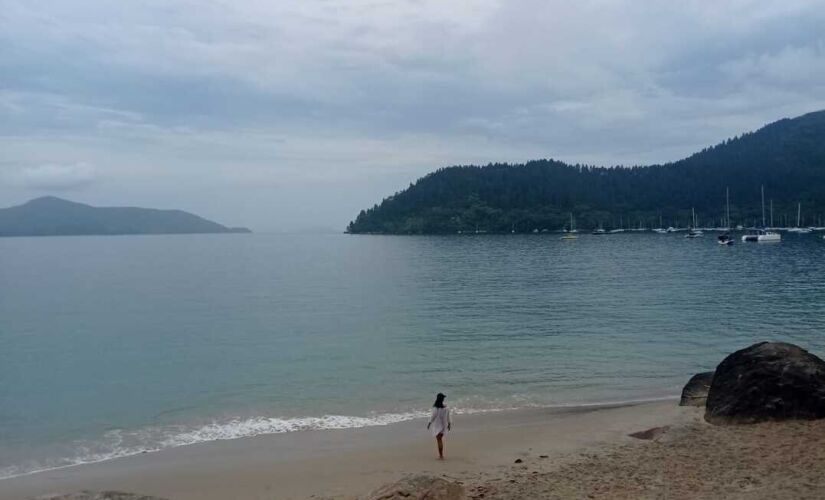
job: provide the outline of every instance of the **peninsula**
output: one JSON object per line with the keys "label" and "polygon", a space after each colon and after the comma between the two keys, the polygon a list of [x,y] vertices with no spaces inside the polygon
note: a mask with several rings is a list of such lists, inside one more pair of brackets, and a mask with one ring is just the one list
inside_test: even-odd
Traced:
{"label": "peninsula", "polygon": [[760,192],[764,185],[767,202],[773,203],[774,225],[794,226],[797,222],[797,209],[801,207],[803,226],[820,225],[825,221],[825,110],[790,119],[783,119],[701,151],[679,161],[658,165],[609,168],[565,163],[549,159],[533,161],[522,164],[500,164],[456,166],[439,169],[357,215],[347,228],[348,233],[406,234],[505,233],[523,233],[561,229],[568,224],[573,214],[578,229],[686,226],[695,211],[698,226],[717,227],[724,223],[726,191],[730,198],[730,224],[761,225]]}

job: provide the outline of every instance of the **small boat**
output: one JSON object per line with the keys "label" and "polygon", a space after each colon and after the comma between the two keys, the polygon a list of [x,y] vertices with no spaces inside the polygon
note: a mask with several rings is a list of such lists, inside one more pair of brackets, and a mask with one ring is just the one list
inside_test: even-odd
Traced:
{"label": "small boat", "polygon": [[691,239],[701,237],[703,236],[703,231],[699,229],[695,229],[696,227],[696,220],[695,213],[692,208],[692,215],[693,223],[684,237]]}
{"label": "small boat", "polygon": [[603,235],[607,234],[607,231],[602,228],[596,228],[598,229],[594,229],[592,233],[594,235]]}
{"label": "small boat", "polygon": [[666,234],[668,230],[663,229],[662,226],[662,217],[660,214],[659,219],[659,224],[657,228],[654,228],[651,230],[658,234]]}
{"label": "small boat", "polygon": [[[745,242],[774,243],[781,241],[781,234],[777,232],[763,229],[759,229],[749,234],[743,235],[741,239]],[[765,212],[765,207],[764,186],[761,187],[762,209],[762,227],[766,227]]]}
{"label": "small boat", "polygon": [[734,245],[734,241],[727,232],[717,237],[717,243],[721,245]]}
{"label": "small boat", "polygon": [[791,232],[801,234],[808,234],[812,232],[811,228],[805,228],[801,227],[801,203],[798,203],[798,208],[797,223],[796,227],[790,228],[789,227],[788,232]]}
{"label": "small boat", "polygon": [[764,243],[781,242],[781,235],[777,232],[762,230],[757,230],[752,233],[742,236],[742,242],[755,242]]}
{"label": "small boat", "polygon": [[560,239],[563,240],[575,240],[579,237],[574,233],[578,232],[574,229],[574,224],[573,215],[571,211],[570,216],[570,228],[568,232],[563,235]]}

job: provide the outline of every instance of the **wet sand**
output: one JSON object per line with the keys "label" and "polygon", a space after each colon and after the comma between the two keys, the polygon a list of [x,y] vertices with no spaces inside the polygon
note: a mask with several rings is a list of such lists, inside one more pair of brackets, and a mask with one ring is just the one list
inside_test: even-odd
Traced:
{"label": "wet sand", "polygon": [[354,498],[409,473],[435,474],[463,482],[470,489],[505,481],[513,494],[491,488],[485,499],[495,494],[502,498],[520,498],[517,487],[527,487],[528,483],[509,482],[524,471],[533,476],[550,473],[589,455],[599,456],[624,445],[630,450],[640,450],[651,442],[628,438],[629,433],[665,425],[677,428],[695,424],[699,414],[698,409],[677,407],[676,401],[669,401],[613,406],[523,410],[456,416],[454,429],[446,439],[446,461],[437,461],[434,441],[425,427],[426,421],[417,420],[384,426],[358,429],[298,432],[200,444],[8,479],[0,481],[0,499],[19,499],[48,494],[92,490],[112,489],[155,495],[177,500],[278,499],[322,497]]}

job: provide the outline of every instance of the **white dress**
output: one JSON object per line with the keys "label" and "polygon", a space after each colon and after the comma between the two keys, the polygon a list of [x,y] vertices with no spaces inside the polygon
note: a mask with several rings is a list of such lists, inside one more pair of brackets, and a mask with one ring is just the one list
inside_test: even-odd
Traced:
{"label": "white dress", "polygon": [[432,413],[430,421],[430,429],[433,436],[437,436],[439,434],[446,434],[451,423],[449,410],[446,406],[441,408],[434,407]]}

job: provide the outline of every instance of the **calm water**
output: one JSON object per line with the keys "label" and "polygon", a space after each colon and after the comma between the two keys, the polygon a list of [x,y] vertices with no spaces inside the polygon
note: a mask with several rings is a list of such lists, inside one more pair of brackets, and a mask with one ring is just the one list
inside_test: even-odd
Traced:
{"label": "calm water", "polygon": [[0,239],[0,477],[194,442],[272,432],[374,425],[411,418],[426,410],[435,391],[447,392],[450,404],[462,411],[658,398],[677,394],[690,374],[712,368],[730,351],[764,339],[793,341],[820,355],[825,354],[825,242],[817,235],[785,235],[782,244],[718,246],[713,235],[690,241],[679,235],[625,234],[560,241],[557,235],[433,237],[254,235],[222,235]]}

